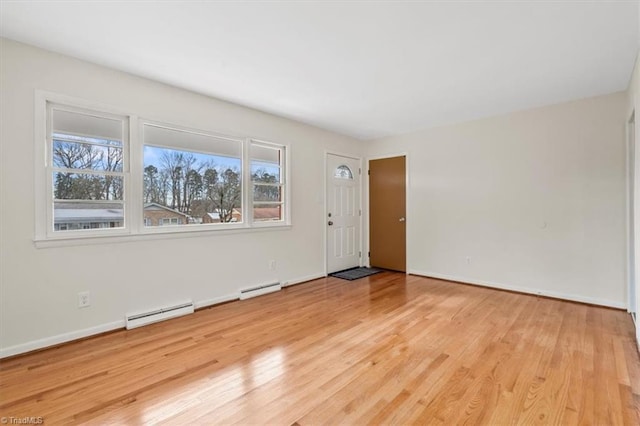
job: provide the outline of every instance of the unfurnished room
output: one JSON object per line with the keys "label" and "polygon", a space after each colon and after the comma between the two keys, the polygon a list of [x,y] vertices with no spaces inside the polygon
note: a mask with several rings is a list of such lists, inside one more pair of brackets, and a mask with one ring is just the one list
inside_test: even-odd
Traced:
{"label": "unfurnished room", "polygon": [[2,424],[73,424],[458,425],[640,425],[640,210],[640,159],[638,110],[640,106],[640,1],[125,1],[1,0],[0,5],[0,420]]}

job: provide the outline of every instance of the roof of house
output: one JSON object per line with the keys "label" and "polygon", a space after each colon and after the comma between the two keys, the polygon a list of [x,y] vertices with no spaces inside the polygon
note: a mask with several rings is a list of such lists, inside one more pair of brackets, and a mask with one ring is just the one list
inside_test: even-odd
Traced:
{"label": "roof of house", "polygon": [[77,222],[109,222],[122,221],[124,218],[123,209],[97,208],[88,208],[90,209],[83,208],[75,209],[63,208],[54,210],[54,223]]}
{"label": "roof of house", "polygon": [[144,206],[144,210],[165,210],[189,218],[190,216],[177,210],[173,209],[170,208],[157,203],[145,203]]}
{"label": "roof of house", "polygon": [[[105,222],[120,221],[124,220],[124,212],[122,203],[85,202],[65,201],[57,201],[54,206],[54,223],[79,222]],[[156,203],[145,203],[144,210],[164,210],[189,218],[188,215],[178,211],[161,205]]]}

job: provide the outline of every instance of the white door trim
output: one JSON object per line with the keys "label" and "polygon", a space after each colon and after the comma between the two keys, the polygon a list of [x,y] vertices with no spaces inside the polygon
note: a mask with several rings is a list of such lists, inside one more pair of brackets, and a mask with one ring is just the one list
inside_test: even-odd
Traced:
{"label": "white door trim", "polygon": [[[635,119],[634,132],[636,149],[634,154],[634,191],[632,203],[634,203],[634,217],[628,218],[627,225],[627,250],[630,243],[634,243],[635,261],[631,260],[628,251],[626,257],[628,263],[633,263],[627,268],[634,268],[634,274],[636,278],[636,293],[635,297],[636,305],[636,310],[640,310],[640,288],[638,288],[638,279],[640,268],[638,257],[640,253],[640,209],[640,196],[640,161],[637,160],[640,158],[640,148],[637,142],[640,131],[640,120],[636,113],[640,111],[640,97],[634,93],[631,100],[626,116],[625,124],[626,130],[625,134],[626,138],[626,144],[628,147],[630,123],[633,116]],[[636,346],[640,353],[640,316],[636,314],[635,328]],[[633,221],[633,229],[634,235],[631,235],[631,230],[630,221]],[[626,303],[629,309],[631,304],[630,300]],[[630,208],[627,208],[627,216],[629,213]],[[627,181],[631,177],[627,174]],[[627,286],[628,284],[629,274],[627,277]],[[634,74],[638,71],[634,69]],[[628,202],[632,201],[626,198]]]}
{"label": "white door trim", "polygon": [[638,166],[636,159],[635,126],[635,110],[634,109],[628,117],[626,128],[627,171],[627,294],[628,298],[627,311],[631,313],[635,311],[637,320],[637,311],[638,307],[636,303],[637,295],[636,259],[637,259],[635,236],[637,223],[634,218],[636,206],[635,193],[637,190],[635,182],[637,178]]}
{"label": "white door trim", "polygon": [[365,263],[363,260],[365,255],[363,240],[363,219],[366,213],[363,208],[363,189],[364,171],[361,157],[351,154],[335,151],[325,150],[324,157],[323,190],[324,198],[322,219],[324,247],[323,246],[324,260],[324,275],[328,276],[328,230],[326,225],[327,221],[328,207],[328,188],[327,184],[328,178],[327,171],[328,167],[328,155],[340,156],[358,161],[360,176],[359,191],[359,195],[358,199],[359,209],[362,213],[359,220],[360,236],[358,243],[362,252],[359,262],[359,266],[363,266]]}
{"label": "white door trim", "polygon": [[411,245],[409,242],[411,234],[412,222],[410,212],[411,201],[410,180],[410,154],[406,152],[393,153],[366,157],[366,166],[363,170],[363,181],[365,181],[363,195],[364,196],[363,205],[366,206],[366,212],[363,210],[363,218],[364,224],[363,231],[364,249],[363,253],[364,265],[370,268],[370,259],[368,255],[370,251],[369,230],[370,232],[369,213],[369,185],[368,172],[371,159],[373,160],[392,158],[405,156],[405,189],[406,193],[405,202],[405,212],[406,222],[405,226],[406,238],[406,245],[405,249],[406,257],[406,266],[405,264],[406,273],[411,270],[410,263],[410,249]]}

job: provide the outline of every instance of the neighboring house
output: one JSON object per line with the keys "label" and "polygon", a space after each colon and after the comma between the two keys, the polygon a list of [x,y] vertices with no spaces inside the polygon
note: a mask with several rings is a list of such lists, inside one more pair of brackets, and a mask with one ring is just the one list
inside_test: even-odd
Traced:
{"label": "neighboring house", "polygon": [[[202,218],[202,223],[220,223],[220,215],[218,210],[213,212],[207,212]],[[231,222],[241,222],[242,217],[241,212],[237,209],[233,209]]]}
{"label": "neighboring house", "polygon": [[[66,202],[56,202],[54,213],[54,230],[59,231],[89,229],[112,228],[122,227],[124,223],[124,216],[122,204],[116,203],[88,203]],[[144,208],[144,226],[160,226],[188,224],[193,222],[191,217],[176,210],[154,203],[145,203]]]}
{"label": "neighboring house", "polygon": [[145,226],[157,226],[178,225],[187,224],[193,222],[190,216],[178,211],[161,205],[156,203],[145,203],[144,208],[144,222]]}
{"label": "neighboring house", "polygon": [[54,210],[54,230],[59,231],[89,229],[110,228],[123,227],[124,219],[122,204],[116,203],[87,203],[65,202],[56,202]]}
{"label": "neighboring house", "polygon": [[281,211],[281,207],[254,207],[253,211],[253,215],[254,221],[261,221],[278,220],[282,220]]}

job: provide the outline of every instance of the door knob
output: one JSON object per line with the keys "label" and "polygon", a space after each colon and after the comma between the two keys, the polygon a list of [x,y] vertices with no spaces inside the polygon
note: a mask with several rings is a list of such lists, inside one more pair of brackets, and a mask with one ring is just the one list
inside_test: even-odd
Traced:
{"label": "door knob", "polygon": [[333,225],[333,221],[328,221],[328,225],[330,226]]}
{"label": "door knob", "polygon": [[405,217],[401,217],[399,220],[399,222],[405,222],[406,218],[405,220]]}

